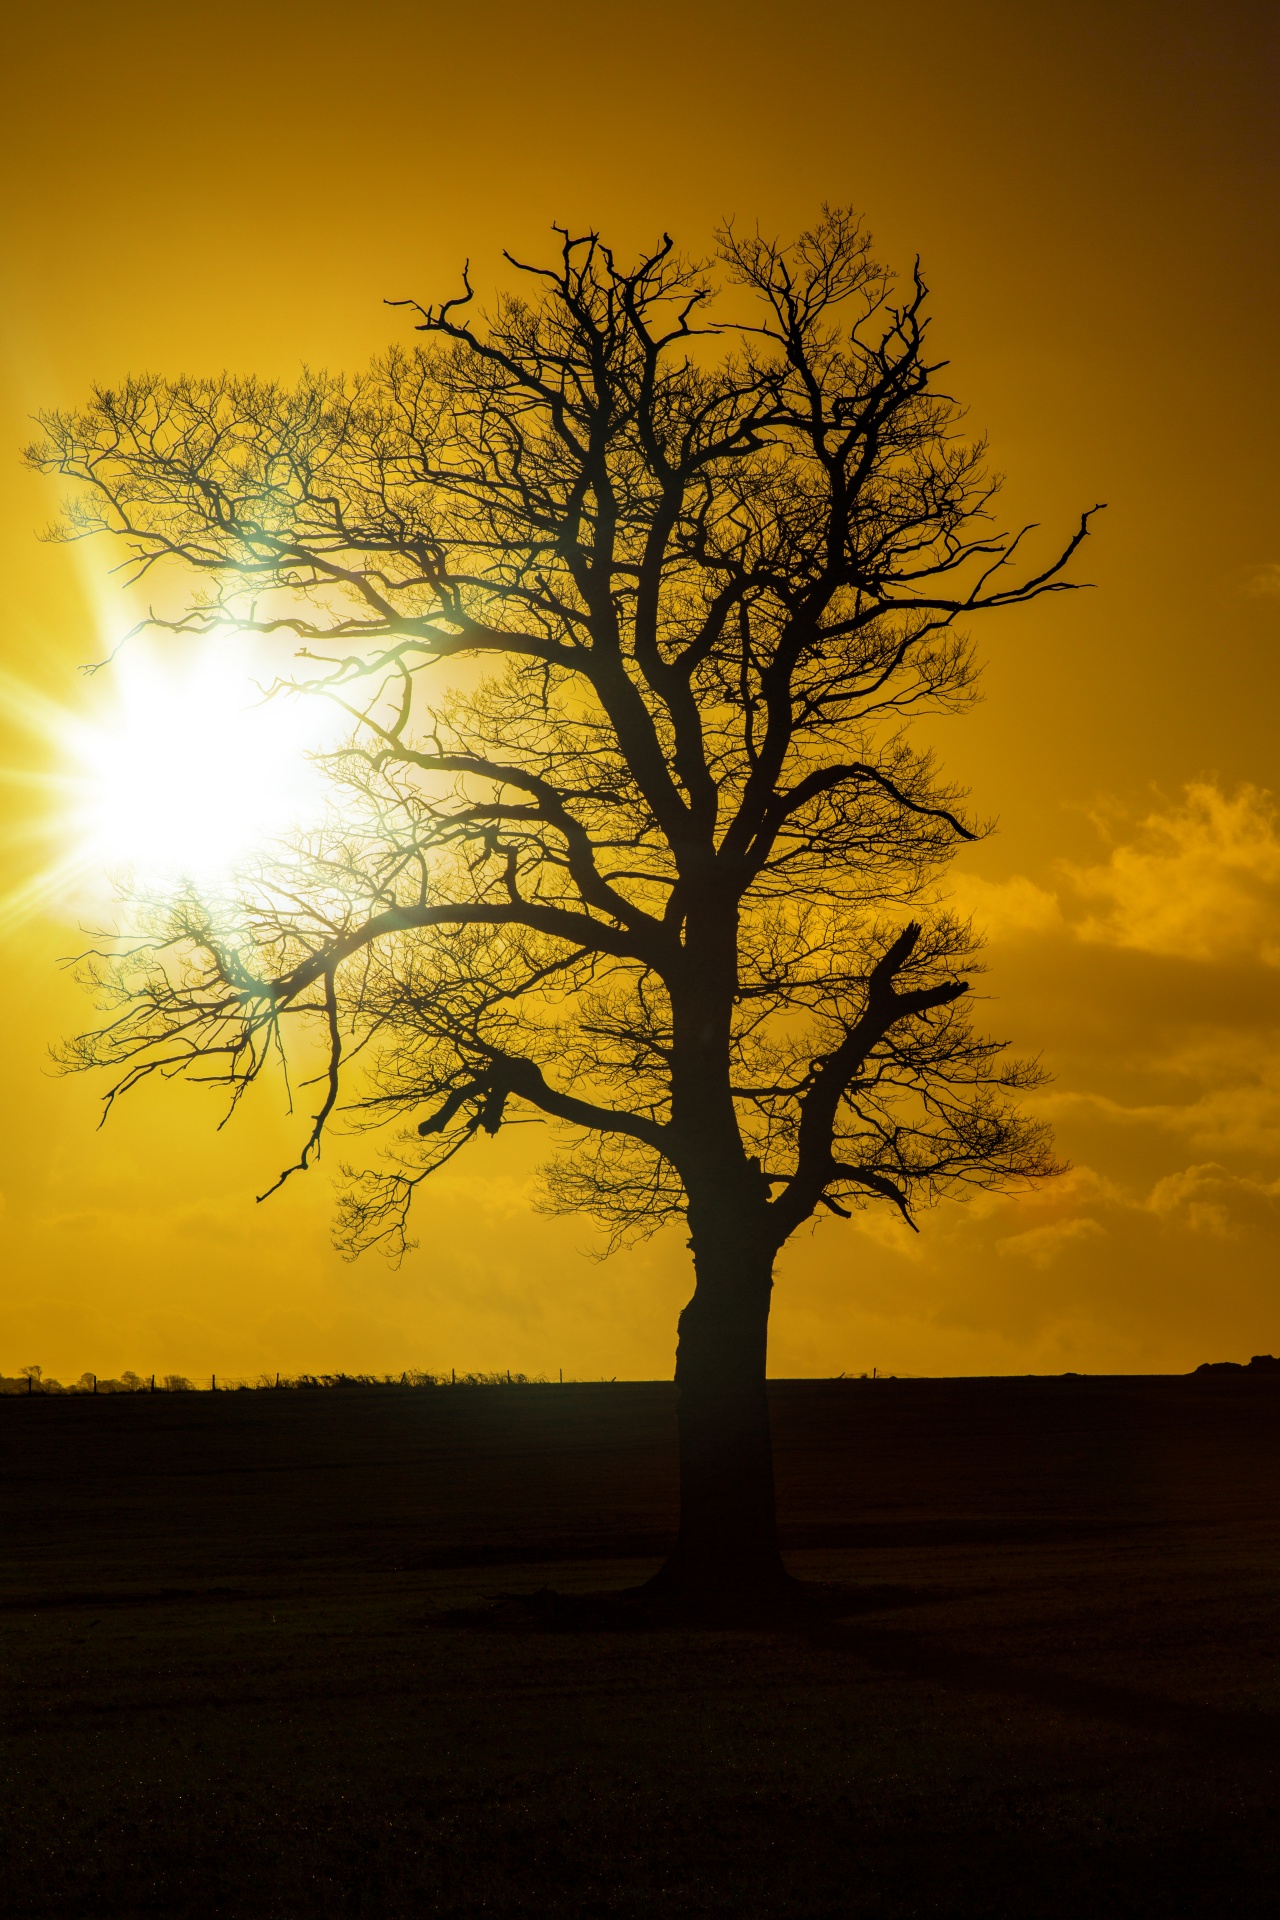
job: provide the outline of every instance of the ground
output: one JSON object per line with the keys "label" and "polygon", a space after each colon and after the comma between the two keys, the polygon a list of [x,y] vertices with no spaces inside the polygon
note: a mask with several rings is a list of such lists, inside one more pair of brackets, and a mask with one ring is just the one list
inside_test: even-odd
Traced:
{"label": "ground", "polygon": [[448,1618],[496,1594],[621,1588],[653,1571],[674,1524],[674,1398],[663,1384],[374,1389],[0,1398],[4,1556],[0,1895],[9,1914],[219,1916],[738,1916],[1228,1916],[1274,1912],[1280,1895],[1280,1380],[1236,1377],[773,1383],[783,1537],[792,1571],[851,1589],[844,1614],[774,1631],[669,1627],[542,1631],[498,1609],[486,1627]]}

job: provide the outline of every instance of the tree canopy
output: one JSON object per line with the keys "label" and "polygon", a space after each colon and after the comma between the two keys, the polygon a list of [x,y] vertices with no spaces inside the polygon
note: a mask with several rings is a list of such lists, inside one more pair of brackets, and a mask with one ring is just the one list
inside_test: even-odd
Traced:
{"label": "tree canopy", "polygon": [[171,565],[196,586],[172,633],[290,632],[300,644],[297,685],[347,708],[351,736],[330,756],[332,815],[246,871],[234,898],[154,901],[125,947],[91,962],[112,1014],[68,1049],[70,1064],[115,1068],[111,1097],[153,1075],[187,1072],[242,1094],[301,1023],[322,1046],[321,1097],[297,1167],[308,1165],[340,1108],[350,1125],[402,1124],[388,1159],[345,1186],[343,1244],[402,1246],[414,1190],[477,1135],[531,1114],[561,1123],[561,1148],[545,1172],[548,1205],[592,1213],[614,1238],[651,1229],[745,1167],[770,1252],[816,1211],[888,1205],[908,1220],[941,1195],[1043,1174],[1053,1165],[1046,1132],[1015,1105],[1037,1072],[974,1029],[964,995],[976,962],[972,931],[939,903],[938,877],[958,845],[982,831],[910,732],[913,719],[963,708],[974,690],[970,619],[1054,591],[1089,522],[1040,570],[1017,572],[1020,541],[993,521],[994,484],[926,352],[925,288],[918,270],[900,293],[853,217],[837,209],[791,247],[725,231],[711,266],[681,260],[669,241],[628,267],[595,235],[563,232],[552,264],[519,266],[518,290],[476,319],[471,285],[439,306],[410,308],[422,344],[391,351],[354,379],[307,372],[292,388],[253,378],[135,378],[71,413],[47,415],[31,460],[75,483],[63,537],[106,533],[123,545],[130,580]]}

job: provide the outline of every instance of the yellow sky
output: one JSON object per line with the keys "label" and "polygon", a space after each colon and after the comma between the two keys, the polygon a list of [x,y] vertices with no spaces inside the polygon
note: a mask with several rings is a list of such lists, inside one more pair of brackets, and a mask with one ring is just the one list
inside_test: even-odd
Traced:
{"label": "yellow sky", "polygon": [[[986,705],[940,731],[940,749],[1002,831],[963,860],[957,891],[991,930],[991,1022],[1056,1073],[1045,1099],[1073,1173],[1039,1195],[935,1212],[917,1240],[891,1219],[825,1224],[784,1255],[773,1323],[774,1373],[1173,1369],[1280,1348],[1280,833],[1266,793],[1280,788],[1280,521],[1276,465],[1280,30],[1271,6],[1084,0],[1064,8],[926,0],[908,11],[864,4],[437,5],[90,6],[74,0],[11,28],[4,101],[3,570],[0,761],[6,771],[0,889],[11,901],[47,863],[49,749],[21,717],[31,694],[80,707],[100,696],[74,670],[98,654],[107,562],[36,543],[54,502],[15,462],[29,413],[131,370],[293,372],[300,363],[353,368],[406,330],[383,296],[438,297],[468,254],[483,285],[503,248],[535,253],[553,219],[602,225],[625,247],[667,228],[695,251],[725,213],[789,233],[825,198],[858,205],[891,261],[922,254],[950,383],[1007,475],[1006,513],[1064,530],[1096,498],[1110,502],[1085,561],[1096,589],[1015,612],[985,632]],[[95,1088],[47,1075],[46,1044],[85,1022],[86,1004],[55,966],[81,939],[67,897],[3,921],[7,1019],[0,1373],[37,1361],[51,1372],[511,1366],[592,1375],[666,1375],[687,1280],[679,1234],[596,1265],[590,1228],[529,1213],[526,1132],[482,1144],[421,1206],[418,1251],[396,1272],[372,1257],[346,1267],[327,1246],[330,1193],[323,1170],[255,1207],[292,1137],[275,1089],[225,1132],[198,1089],[152,1088],[95,1134]]]}

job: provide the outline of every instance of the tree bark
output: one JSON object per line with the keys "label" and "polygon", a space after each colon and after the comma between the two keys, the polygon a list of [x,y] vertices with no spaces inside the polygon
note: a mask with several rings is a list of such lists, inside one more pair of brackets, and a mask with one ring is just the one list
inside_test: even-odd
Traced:
{"label": "tree bark", "polygon": [[725,1600],[781,1593],[789,1583],[778,1549],[771,1431],[766,1389],[767,1332],[772,1285],[773,1249],[721,1203],[707,1217],[690,1207],[696,1281],[694,1295],[680,1316],[676,1368],[680,1474],[680,1529],[675,1549],[654,1584],[660,1592]]}

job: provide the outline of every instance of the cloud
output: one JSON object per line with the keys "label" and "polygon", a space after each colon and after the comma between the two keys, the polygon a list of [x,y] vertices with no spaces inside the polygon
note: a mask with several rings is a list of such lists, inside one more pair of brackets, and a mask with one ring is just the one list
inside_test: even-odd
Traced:
{"label": "cloud", "polygon": [[1059,1220],[1000,1239],[996,1243],[996,1252],[1002,1256],[1013,1255],[1028,1258],[1037,1267],[1047,1267],[1070,1243],[1101,1236],[1106,1232],[1101,1223],[1090,1215]]}
{"label": "cloud", "polygon": [[[1057,862],[1057,884],[1049,887],[1021,873],[997,880],[962,872],[953,879],[952,902],[995,942],[1061,936],[1082,942],[1199,961],[1258,961],[1280,967],[1280,815],[1268,791],[1246,783],[1230,796],[1206,781],[1189,783],[1179,804],[1149,813],[1111,847],[1106,859],[1090,863]],[[1100,832],[1115,834],[1115,822],[1100,811],[1093,816]]]}
{"label": "cloud", "polygon": [[1085,941],[1196,960],[1259,959],[1269,966],[1280,966],[1280,823],[1269,794],[1248,784],[1230,798],[1209,783],[1189,784],[1182,805],[1146,816],[1132,839],[1113,847],[1107,861],[1089,866],[1062,864],[1068,888],[1085,907],[1084,917],[1072,919],[1074,936]]}
{"label": "cloud", "polygon": [[1271,562],[1253,568],[1243,583],[1243,592],[1252,597],[1280,597],[1280,562]]}
{"label": "cloud", "polygon": [[1164,1219],[1174,1219],[1188,1231],[1233,1238],[1249,1228],[1273,1231],[1280,1222],[1280,1180],[1262,1181],[1237,1175],[1215,1162],[1187,1167],[1158,1180],[1145,1202],[1148,1211]]}
{"label": "cloud", "polygon": [[989,939],[999,940],[1064,931],[1065,923],[1057,895],[1022,875],[1014,875],[1004,880],[996,881],[963,872],[956,877],[952,889],[952,899],[959,913],[972,918]]}
{"label": "cloud", "polygon": [[1131,1129],[1147,1129],[1182,1138],[1193,1151],[1216,1156],[1236,1153],[1280,1159],[1280,1050],[1275,1037],[1255,1033],[1242,1036],[1211,1035],[1205,1043],[1181,1057],[1165,1055],[1159,1063],[1167,1077],[1177,1077],[1189,1088],[1188,1097],[1177,1101],[1122,1101],[1096,1088],[1054,1088],[1040,1102],[1042,1110],[1058,1124],[1075,1120]]}

